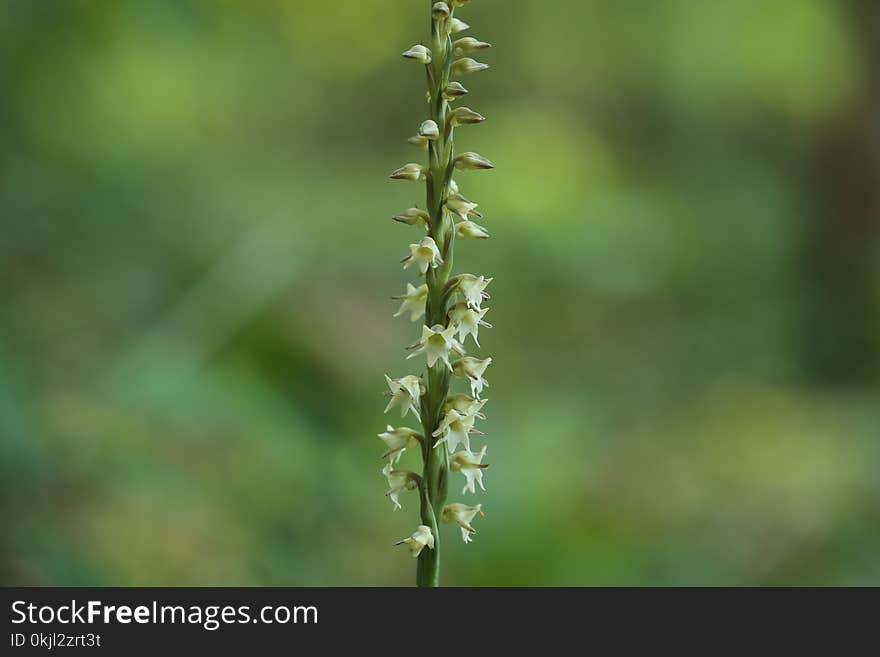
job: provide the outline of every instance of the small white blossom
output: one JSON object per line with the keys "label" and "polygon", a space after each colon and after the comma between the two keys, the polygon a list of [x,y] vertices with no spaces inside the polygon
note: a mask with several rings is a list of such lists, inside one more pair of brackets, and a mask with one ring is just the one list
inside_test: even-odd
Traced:
{"label": "small white blossom", "polygon": [[470,25],[454,17],[450,22],[450,32],[454,34],[470,29]]}
{"label": "small white blossom", "polygon": [[454,163],[455,168],[462,170],[486,170],[493,169],[494,165],[491,161],[475,152],[464,152],[455,158]]}
{"label": "small white blossom", "polygon": [[451,102],[469,93],[467,89],[457,81],[451,81],[446,87],[443,92],[444,99]]}
{"label": "small white blossom", "polygon": [[454,195],[459,194],[459,187],[457,183],[454,179],[450,179],[449,184],[449,194]]}
{"label": "small white blossom", "polygon": [[457,239],[488,239],[490,236],[486,228],[470,220],[465,220],[455,225],[455,234]]}
{"label": "small white blossom", "polygon": [[470,506],[459,503],[453,503],[447,505],[443,508],[441,516],[443,521],[457,524],[461,530],[463,540],[466,544],[472,541],[470,535],[477,532],[470,524],[474,517],[478,514],[483,518],[485,514],[481,510],[482,505]]}
{"label": "small white blossom", "polygon": [[484,387],[489,387],[488,381],[483,376],[483,374],[492,361],[491,357],[481,360],[471,357],[464,357],[456,361],[453,365],[453,373],[458,376],[467,377],[470,381],[472,396],[476,399],[480,399],[481,394]]}
{"label": "small white blossom", "polygon": [[388,481],[389,489],[385,494],[391,500],[394,505],[394,510],[402,508],[399,499],[399,493],[409,490],[415,490],[418,486],[416,475],[408,471],[402,470],[395,470],[389,462],[383,469],[382,473]]}
{"label": "small white blossom", "polygon": [[418,208],[412,207],[392,217],[395,221],[409,225],[417,225],[426,228],[430,222],[430,215],[425,211]]}
{"label": "small white blossom", "polygon": [[474,454],[467,450],[457,452],[450,457],[450,470],[454,472],[459,471],[466,477],[466,484],[462,490],[462,494],[468,491],[475,495],[475,484],[479,484],[481,490],[485,491],[483,483],[483,470],[490,465],[480,463],[488,450],[485,445],[478,454]]}
{"label": "small white blossom", "polygon": [[429,141],[428,138],[420,135],[414,135],[407,139],[408,143],[420,149],[425,150],[428,148]]}
{"label": "small white blossom", "polygon": [[431,435],[435,437],[439,437],[433,446],[435,448],[441,444],[445,443],[447,447],[448,453],[452,454],[459,444],[463,444],[470,451],[469,433],[479,433],[474,429],[475,415],[463,415],[455,410],[448,410],[445,414],[443,419],[437,429]]}
{"label": "small white blossom", "polygon": [[450,9],[446,2],[435,2],[432,7],[432,15],[435,20],[442,20],[449,17],[450,13]]}
{"label": "small white blossom", "polygon": [[413,46],[402,53],[402,57],[416,61],[423,64],[428,64],[432,61],[431,56],[431,51],[423,45],[419,44]]}
{"label": "small white blossom", "polygon": [[485,117],[467,107],[459,107],[452,112],[450,120],[453,126],[457,126],[481,123],[481,122],[485,121]]}
{"label": "small white blossom", "polygon": [[483,326],[490,329],[492,325],[484,321],[483,318],[490,308],[478,310],[472,309],[465,303],[457,303],[449,312],[449,318],[457,327],[459,334],[458,340],[464,343],[468,335],[472,335],[475,342],[479,348],[478,336],[479,327]]}
{"label": "small white blossom", "polygon": [[454,61],[451,67],[451,74],[454,76],[458,76],[482,71],[489,68],[489,64],[482,63],[468,57],[467,57]]}
{"label": "small white blossom", "polygon": [[493,281],[493,278],[485,278],[482,275],[478,277],[471,274],[464,274],[459,277],[459,282],[458,286],[459,290],[464,296],[468,306],[477,310],[481,309],[481,305],[482,301],[491,298],[485,291],[486,287]]}
{"label": "small white blossom", "polygon": [[421,340],[412,347],[413,351],[406,357],[408,359],[424,353],[428,367],[433,367],[438,360],[442,360],[451,371],[453,369],[449,359],[450,352],[455,352],[460,355],[466,353],[463,346],[454,338],[456,326],[445,327],[438,324],[431,327],[423,326]]}
{"label": "small white blossom", "polygon": [[430,527],[423,525],[419,525],[416,530],[411,536],[394,544],[397,545],[407,544],[411,551],[412,557],[417,558],[420,554],[426,545],[430,549],[434,549],[434,538],[432,533]]}
{"label": "small white blossom", "polygon": [[425,179],[426,171],[422,166],[416,163],[408,163],[392,172],[389,177],[395,180],[404,180],[417,182]]}
{"label": "small white blossom", "polygon": [[395,406],[400,406],[401,410],[401,417],[405,417],[407,413],[411,410],[418,420],[421,421],[419,409],[419,400],[424,391],[424,384],[418,376],[413,375],[409,375],[396,379],[391,379],[386,373],[385,377],[389,390],[386,394],[392,396],[384,412],[386,413]]}
{"label": "small white blossom", "polygon": [[479,40],[473,37],[467,36],[469,37],[464,37],[452,43],[453,53],[454,56],[459,56],[465,54],[471,53],[476,51],[490,48],[491,44]]}
{"label": "small white blossom", "polygon": [[407,282],[406,294],[391,298],[402,301],[400,308],[393,316],[397,317],[409,312],[411,321],[415,322],[425,314],[428,289],[426,283],[416,287]]}
{"label": "small white blossom", "polygon": [[423,276],[429,268],[435,268],[444,263],[436,243],[433,238],[426,236],[417,244],[410,244],[409,246],[411,253],[401,261],[404,265],[404,269],[408,268],[410,264],[416,263],[420,272]]}
{"label": "small white blossom", "polygon": [[457,215],[463,220],[467,220],[470,215],[481,217],[482,215],[474,209],[479,205],[471,202],[459,193],[452,193],[447,199],[445,206],[451,212]]}
{"label": "small white blossom", "polygon": [[479,419],[486,419],[484,414],[480,412],[483,406],[487,403],[487,399],[477,400],[468,395],[459,393],[460,394],[448,394],[444,407],[445,411],[453,409],[464,415],[473,415]]}
{"label": "small white blossom", "polygon": [[383,458],[388,457],[389,461],[392,465],[399,460],[402,454],[406,449],[419,447],[422,438],[421,434],[410,428],[404,427],[395,428],[388,424],[385,431],[377,436],[383,440],[389,449],[382,456]]}

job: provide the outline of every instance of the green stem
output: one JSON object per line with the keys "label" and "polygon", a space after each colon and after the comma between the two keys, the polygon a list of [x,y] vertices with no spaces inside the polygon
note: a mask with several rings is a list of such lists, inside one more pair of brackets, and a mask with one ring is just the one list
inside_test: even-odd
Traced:
{"label": "green stem", "polygon": [[[438,29],[438,24],[432,20],[432,62],[427,66],[431,113],[431,117],[438,125],[440,137],[429,143],[429,173],[427,181],[427,206],[431,219],[429,234],[436,242],[444,260],[444,265],[428,271],[426,278],[428,289],[425,319],[426,326],[447,325],[447,296],[444,292],[453,263],[453,246],[454,234],[452,221],[443,210],[449,191],[451,164],[453,157],[452,127],[448,125],[448,103],[442,96],[449,79],[451,40],[445,29]],[[448,457],[445,445],[431,447],[436,440],[432,435],[440,423],[449,388],[450,373],[443,362],[437,362],[428,372],[426,390],[422,400],[422,418],[425,440],[422,448],[424,467],[420,489],[422,523],[431,528],[434,538],[434,549],[424,549],[419,556],[417,570],[417,585],[421,587],[439,587],[440,565],[440,541],[438,521],[447,497]]]}

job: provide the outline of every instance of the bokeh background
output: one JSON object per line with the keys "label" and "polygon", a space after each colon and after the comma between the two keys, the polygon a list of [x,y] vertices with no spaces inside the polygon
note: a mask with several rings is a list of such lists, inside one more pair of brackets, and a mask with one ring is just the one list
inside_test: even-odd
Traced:
{"label": "bokeh background", "polygon": [[[3,584],[92,585],[401,585],[414,581],[414,561],[391,542],[410,534],[418,516],[413,495],[393,514],[380,468],[384,374],[409,374],[402,347],[414,342],[418,326],[391,315],[408,279],[398,263],[417,233],[389,216],[423,199],[420,185],[388,181],[387,172],[421,156],[405,142],[425,115],[423,72],[398,54],[426,35],[428,0],[39,0],[1,0],[0,5],[0,570]],[[463,193],[479,202],[494,238],[458,248],[456,269],[496,276],[482,355],[491,355],[485,517],[469,547],[446,527],[444,583],[469,585],[880,584],[880,97],[880,16],[873,0],[571,0],[476,0],[459,14],[496,47],[481,57],[493,69],[467,79],[468,104],[490,120],[460,131],[458,144],[494,159],[496,171],[459,175]]]}

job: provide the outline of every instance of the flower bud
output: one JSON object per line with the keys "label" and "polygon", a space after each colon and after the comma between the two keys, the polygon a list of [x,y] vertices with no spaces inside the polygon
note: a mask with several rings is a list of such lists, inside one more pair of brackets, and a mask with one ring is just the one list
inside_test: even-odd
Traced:
{"label": "flower bud", "polygon": [[428,48],[418,43],[402,53],[403,58],[411,59],[426,65],[432,62],[431,52]]}
{"label": "flower bud", "polygon": [[417,225],[425,228],[430,222],[430,215],[425,211],[414,207],[406,210],[399,214],[393,216],[392,219],[398,222],[410,225]]}
{"label": "flower bud", "polygon": [[439,138],[439,128],[436,122],[432,120],[427,120],[422,123],[419,128],[419,135],[428,139],[433,140]]}
{"label": "flower bud", "polygon": [[479,62],[467,57],[455,61],[451,67],[451,74],[454,76],[458,76],[478,72],[489,68],[489,65],[484,63]]}
{"label": "flower bud", "polygon": [[442,94],[444,99],[450,102],[469,93],[467,89],[463,87],[458,81],[452,81],[447,85]]}
{"label": "flower bud", "polygon": [[485,120],[485,117],[467,107],[459,107],[454,110],[451,115],[451,121],[453,126],[457,126],[480,123]]}
{"label": "flower bud", "polygon": [[452,196],[459,193],[459,187],[457,183],[453,178],[449,182],[449,192]]}
{"label": "flower bud", "polygon": [[454,17],[450,22],[450,33],[455,34],[469,29],[470,25]]}
{"label": "flower bud", "polygon": [[417,181],[424,180],[425,176],[425,169],[420,165],[416,163],[408,163],[391,173],[389,178],[396,180],[400,180]]}
{"label": "flower bud", "polygon": [[480,155],[474,152],[465,152],[456,157],[454,161],[455,168],[462,170],[486,170],[495,168],[492,162]]}
{"label": "flower bud", "polygon": [[414,135],[407,139],[408,143],[420,149],[425,150],[427,149],[429,140],[425,137],[418,135]]}
{"label": "flower bud", "polygon": [[488,231],[482,226],[470,220],[465,220],[457,224],[455,228],[455,234],[457,239],[486,239],[490,237]]}
{"label": "flower bud", "polygon": [[482,215],[474,209],[479,205],[471,202],[460,194],[456,193],[451,195],[447,198],[446,205],[447,210],[457,215],[463,220],[467,220],[469,216],[481,217]]}
{"label": "flower bud", "polygon": [[473,37],[467,36],[452,43],[452,52],[454,56],[459,56],[481,50],[491,48],[491,44],[479,40]]}
{"label": "flower bud", "polygon": [[450,9],[446,2],[436,2],[432,7],[432,16],[434,20],[438,21],[446,19],[450,16]]}

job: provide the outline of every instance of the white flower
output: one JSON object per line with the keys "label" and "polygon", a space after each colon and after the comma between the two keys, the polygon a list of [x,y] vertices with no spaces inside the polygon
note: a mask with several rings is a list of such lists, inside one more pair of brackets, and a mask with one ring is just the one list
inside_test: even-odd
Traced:
{"label": "white flower", "polygon": [[452,326],[447,327],[437,324],[432,327],[423,326],[421,339],[417,344],[412,346],[413,351],[406,357],[408,359],[424,353],[428,367],[433,367],[438,360],[442,360],[451,371],[452,366],[449,360],[450,351],[454,351],[460,355],[466,353],[463,346],[454,338],[456,327]]}
{"label": "white flower", "polygon": [[408,471],[402,470],[395,470],[390,463],[385,465],[382,471],[388,481],[389,489],[385,494],[391,500],[394,505],[394,510],[402,508],[398,498],[401,492],[409,490],[415,490],[418,486],[416,475]]}
{"label": "white flower", "polygon": [[431,51],[423,45],[419,44],[413,46],[402,53],[403,58],[411,59],[423,64],[428,64],[432,61],[431,56]]}
{"label": "white flower", "polygon": [[392,396],[384,412],[386,413],[395,406],[399,405],[401,409],[401,417],[405,417],[408,411],[412,410],[413,414],[421,421],[419,409],[419,402],[420,398],[423,393],[424,384],[418,376],[413,375],[409,375],[396,379],[391,379],[386,373],[385,378],[390,390],[385,394]]}
{"label": "white flower", "polygon": [[426,228],[430,222],[430,215],[425,211],[418,208],[412,207],[392,217],[392,219],[398,222],[410,225],[417,225]]}
{"label": "white flower", "polygon": [[407,163],[390,174],[389,178],[396,180],[419,181],[425,179],[425,169],[420,165],[416,163]]}
{"label": "white flower", "polygon": [[417,558],[424,548],[426,546],[433,550],[434,546],[434,539],[430,527],[423,525],[419,525],[414,533],[409,537],[394,544],[397,545],[407,544],[411,551],[412,557]]}
{"label": "white flower", "polygon": [[462,491],[463,494],[468,491],[475,495],[475,483],[479,484],[480,488],[485,491],[482,479],[483,477],[483,469],[488,468],[489,464],[482,464],[481,462],[487,450],[485,445],[479,453],[474,454],[469,451],[459,451],[450,457],[450,470],[454,472],[459,471],[466,477],[466,484]]}
{"label": "white flower", "polygon": [[459,194],[459,187],[457,183],[454,179],[450,179],[449,184],[449,194],[454,195]]}
{"label": "white flower", "polygon": [[421,136],[431,140],[437,139],[439,136],[439,128],[436,122],[432,120],[428,120],[423,122],[420,126],[418,134]]}
{"label": "white flower", "polygon": [[483,318],[490,308],[478,310],[468,307],[466,303],[457,303],[449,312],[449,316],[452,322],[457,325],[459,335],[458,339],[463,343],[468,335],[472,335],[475,343],[479,346],[478,337],[479,326],[483,326],[490,329],[492,325],[484,321]]}
{"label": "white flower", "polygon": [[453,373],[462,377],[467,377],[470,381],[472,396],[476,399],[480,399],[481,394],[484,387],[489,387],[488,381],[482,376],[488,366],[492,361],[491,357],[481,360],[471,357],[465,357],[457,360],[453,365]]}
{"label": "white flower", "polygon": [[487,399],[477,400],[467,394],[452,394],[448,395],[444,407],[445,411],[453,409],[464,415],[473,415],[479,419],[486,419],[484,414],[480,412],[483,406],[487,403]]}
{"label": "white flower", "polygon": [[481,510],[481,503],[474,506],[470,506],[459,503],[453,503],[445,506],[442,511],[441,517],[444,522],[451,522],[457,524],[461,529],[463,541],[467,543],[471,542],[470,534],[476,533],[476,530],[469,524],[478,513],[483,518],[485,514]]}
{"label": "white flower", "polygon": [[459,193],[454,193],[449,196],[445,204],[447,210],[457,215],[463,220],[467,220],[470,215],[480,217],[482,215],[474,209],[479,205],[470,201]]}
{"label": "white flower", "polygon": [[456,76],[482,71],[489,68],[489,65],[484,63],[478,62],[471,58],[467,57],[454,61],[451,67],[451,75]]}
{"label": "white flower", "polygon": [[455,229],[456,238],[461,239],[488,239],[490,236],[486,228],[470,220],[466,220],[456,224]]}
{"label": "white flower", "polygon": [[479,123],[485,121],[485,117],[467,107],[459,107],[454,110],[451,115],[451,122],[453,126],[459,126]]}
{"label": "white flower", "polygon": [[479,40],[473,37],[468,36],[460,39],[452,43],[453,53],[454,56],[471,53],[476,51],[490,48],[491,44]]}
{"label": "white flower", "polygon": [[462,170],[484,170],[493,169],[494,165],[491,161],[475,152],[464,152],[455,158],[454,163],[455,168]]}
{"label": "white flower", "polygon": [[493,278],[484,278],[482,275],[478,277],[471,274],[463,274],[459,276],[458,289],[464,296],[468,306],[477,310],[481,309],[481,305],[482,301],[491,298],[485,291],[486,287],[493,281]]}
{"label": "white flower", "polygon": [[450,101],[450,102],[469,93],[467,89],[457,81],[451,81],[445,88],[442,94],[445,100]]}
{"label": "white flower", "polygon": [[470,25],[454,17],[450,22],[450,33],[455,34],[464,31],[470,28]]}
{"label": "white flower", "polygon": [[406,427],[395,428],[388,424],[385,431],[377,436],[384,441],[389,449],[381,457],[389,457],[389,462],[392,464],[399,460],[402,454],[406,449],[419,447],[422,438],[421,434],[410,428]]}
{"label": "white flower", "polygon": [[428,148],[428,144],[429,142],[428,138],[420,135],[415,135],[407,139],[408,143],[420,149],[425,150]]}
{"label": "white flower", "polygon": [[446,412],[443,419],[437,429],[431,435],[439,438],[433,446],[435,448],[444,442],[447,446],[447,450],[451,455],[459,444],[463,444],[466,449],[470,450],[469,433],[479,433],[474,429],[475,415],[464,415],[453,409]]}
{"label": "white flower", "polygon": [[392,297],[392,299],[402,301],[400,308],[393,316],[397,317],[409,312],[411,321],[415,322],[421,318],[425,313],[428,290],[426,283],[416,287],[407,282],[406,294],[400,296]]}
{"label": "white flower", "polygon": [[426,236],[417,244],[410,244],[409,246],[411,253],[401,261],[404,265],[404,269],[408,268],[410,264],[417,263],[420,272],[423,276],[429,268],[435,268],[444,263],[436,243],[433,238]]}

